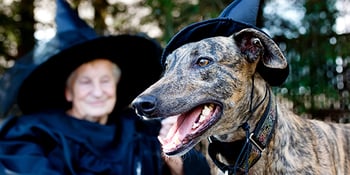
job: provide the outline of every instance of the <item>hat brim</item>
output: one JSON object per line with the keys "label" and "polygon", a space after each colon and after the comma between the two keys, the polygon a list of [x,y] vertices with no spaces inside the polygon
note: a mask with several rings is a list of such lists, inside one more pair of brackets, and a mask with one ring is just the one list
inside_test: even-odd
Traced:
{"label": "hat brim", "polygon": [[56,109],[66,109],[71,106],[65,99],[64,92],[66,81],[69,75],[78,67],[82,64],[97,58],[106,58],[117,64],[121,68],[122,74],[121,80],[118,84],[118,93],[117,108],[121,108],[127,106],[135,97],[159,78],[161,72],[161,68],[159,60],[162,50],[159,44],[155,41],[144,36],[134,35],[119,35],[117,36],[109,36],[96,38],[69,48],[64,50],[50,58],[35,69],[23,82],[19,91],[17,99],[18,105],[22,113],[26,114],[36,112],[43,110]]}

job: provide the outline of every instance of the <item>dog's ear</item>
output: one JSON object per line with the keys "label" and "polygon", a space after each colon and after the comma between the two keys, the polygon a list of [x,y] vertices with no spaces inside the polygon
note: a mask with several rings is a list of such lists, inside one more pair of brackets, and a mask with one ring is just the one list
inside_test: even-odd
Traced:
{"label": "dog's ear", "polygon": [[261,58],[258,64],[257,71],[270,85],[275,86],[281,85],[285,80],[289,74],[289,70],[287,61],[283,54],[275,42],[269,37],[265,34],[255,29],[251,28],[247,28],[238,32],[233,36],[239,47],[244,54],[246,54],[249,62],[255,61],[256,59]]}

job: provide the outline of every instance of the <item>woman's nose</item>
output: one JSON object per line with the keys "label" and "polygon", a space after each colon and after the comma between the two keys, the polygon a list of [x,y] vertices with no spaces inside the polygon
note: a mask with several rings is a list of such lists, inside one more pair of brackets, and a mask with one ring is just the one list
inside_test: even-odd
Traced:
{"label": "woman's nose", "polygon": [[97,83],[96,83],[93,88],[92,94],[95,96],[99,97],[100,96],[103,94],[103,90],[101,85]]}

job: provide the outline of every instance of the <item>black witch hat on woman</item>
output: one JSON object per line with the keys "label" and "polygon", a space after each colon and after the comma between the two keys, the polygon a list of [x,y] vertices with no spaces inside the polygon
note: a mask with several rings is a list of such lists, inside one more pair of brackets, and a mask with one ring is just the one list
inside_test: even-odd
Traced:
{"label": "black witch hat on woman", "polygon": [[[78,44],[72,44],[68,49],[67,46],[58,53],[49,57],[25,78],[19,90],[17,100],[20,110],[25,114],[36,112],[43,110],[58,109],[67,109],[71,105],[65,100],[64,96],[65,82],[70,74],[81,64],[96,58],[106,58],[117,64],[121,69],[123,75],[118,85],[118,93],[118,100],[116,110],[126,107],[136,95],[158,79],[161,71],[159,60],[162,50],[159,44],[145,35],[132,35],[126,34],[114,36],[99,36],[71,10],[67,11],[65,6],[69,6],[65,1],[57,0],[58,30],[61,39],[69,38],[73,32],[69,33],[64,33],[59,30],[69,31],[73,31],[89,37],[80,37]],[[61,27],[66,29],[60,29]]]}

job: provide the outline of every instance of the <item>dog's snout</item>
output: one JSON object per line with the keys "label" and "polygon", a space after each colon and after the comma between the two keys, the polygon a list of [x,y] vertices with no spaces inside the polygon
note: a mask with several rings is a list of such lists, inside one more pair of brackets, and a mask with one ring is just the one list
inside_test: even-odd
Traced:
{"label": "dog's snout", "polygon": [[156,97],[148,95],[144,96],[137,97],[132,103],[132,106],[135,110],[138,115],[142,117],[151,118],[155,113],[157,104],[157,100]]}

